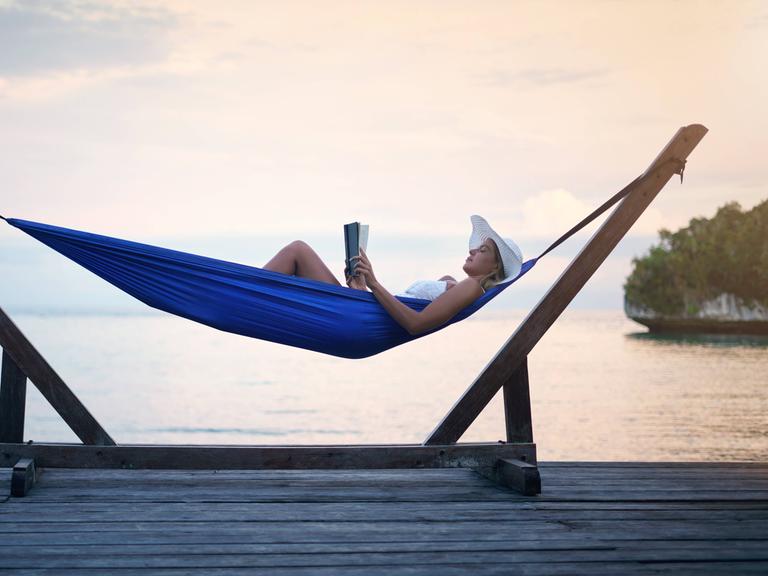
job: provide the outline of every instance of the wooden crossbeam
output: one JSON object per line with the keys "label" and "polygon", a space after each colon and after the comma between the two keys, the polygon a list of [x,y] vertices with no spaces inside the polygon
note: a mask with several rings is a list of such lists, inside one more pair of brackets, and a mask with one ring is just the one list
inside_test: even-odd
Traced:
{"label": "wooden crossbeam", "polygon": [[425,441],[425,445],[448,444],[457,442],[467,429],[498,391],[513,375],[533,348],[576,295],[672,176],[676,173],[681,173],[681,166],[708,130],[703,125],[693,124],[680,129],[643,174],[630,184],[631,190],[537,305],[429,436]]}
{"label": "wooden crossbeam", "polygon": [[56,411],[84,444],[103,445],[115,445],[114,441],[101,426],[86,408],[0,307],[0,345],[5,353],[7,352],[14,363],[38,389]]}
{"label": "wooden crossbeam", "polygon": [[493,467],[499,459],[523,460],[532,464],[536,463],[535,444],[465,443],[446,446],[400,445],[244,446],[235,445],[223,446],[139,445],[93,446],[74,444],[13,444],[0,444],[0,467],[9,466],[22,458],[33,458],[37,466],[43,468],[124,468],[147,469],[397,469],[420,468],[474,468]]}

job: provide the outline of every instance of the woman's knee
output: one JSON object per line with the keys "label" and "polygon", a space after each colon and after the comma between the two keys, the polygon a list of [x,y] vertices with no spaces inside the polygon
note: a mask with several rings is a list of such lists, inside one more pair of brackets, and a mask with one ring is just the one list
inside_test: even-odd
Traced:
{"label": "woman's knee", "polygon": [[302,240],[294,240],[287,246],[290,248],[297,251],[304,251],[311,250],[311,247],[307,243]]}
{"label": "woman's knee", "polygon": [[295,259],[300,257],[304,254],[308,253],[311,249],[307,243],[301,240],[295,240],[284,246],[282,250],[283,253],[288,254]]}

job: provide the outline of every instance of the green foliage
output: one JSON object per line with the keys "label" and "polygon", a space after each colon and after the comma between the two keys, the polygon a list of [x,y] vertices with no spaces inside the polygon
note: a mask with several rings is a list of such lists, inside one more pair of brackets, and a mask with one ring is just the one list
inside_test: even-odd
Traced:
{"label": "green foliage", "polygon": [[716,297],[723,293],[730,293],[749,303],[755,302],[768,306],[768,199],[745,213],[737,202],[729,203],[720,208],[712,219],[696,218],[691,220],[688,226],[675,232],[660,230],[660,243],[652,247],[646,256],[633,259],[633,269],[624,286],[626,299],[630,303],[648,308],[664,315],[693,314],[696,310],[696,303]]}

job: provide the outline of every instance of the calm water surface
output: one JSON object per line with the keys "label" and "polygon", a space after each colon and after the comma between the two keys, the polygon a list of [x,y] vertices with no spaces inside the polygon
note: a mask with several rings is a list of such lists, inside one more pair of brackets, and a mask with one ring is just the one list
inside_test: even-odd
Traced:
{"label": "calm water surface", "polygon": [[[418,443],[424,439],[523,319],[525,312],[487,311],[431,336],[365,360],[345,360],[230,335],[171,316],[48,315],[16,314],[14,320],[118,443],[305,444],[330,443]],[[535,439],[541,460],[768,460],[768,338],[653,338],[617,311],[567,311],[528,357]],[[77,440],[33,386],[29,386],[25,438],[37,441],[72,441]],[[503,407],[498,396],[464,436],[463,441],[493,441],[504,438]]]}

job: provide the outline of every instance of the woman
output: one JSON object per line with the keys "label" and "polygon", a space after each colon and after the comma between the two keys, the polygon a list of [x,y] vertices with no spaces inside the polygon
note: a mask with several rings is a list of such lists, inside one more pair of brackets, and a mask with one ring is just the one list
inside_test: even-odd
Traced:
{"label": "woman", "polygon": [[[420,312],[410,308],[386,290],[376,279],[371,263],[363,250],[357,260],[355,276],[347,276],[347,285],[351,288],[363,290],[369,289],[394,320],[413,335],[421,334],[443,324],[493,286],[516,277],[522,265],[522,254],[513,240],[501,238],[481,216],[473,215],[471,219],[473,229],[469,244],[470,250],[462,268],[468,277],[459,282],[447,275],[436,281],[422,281],[414,283],[402,296],[420,297],[434,300]],[[264,269],[341,285],[325,264],[309,245],[302,241],[294,241],[279,252],[265,265]]]}

